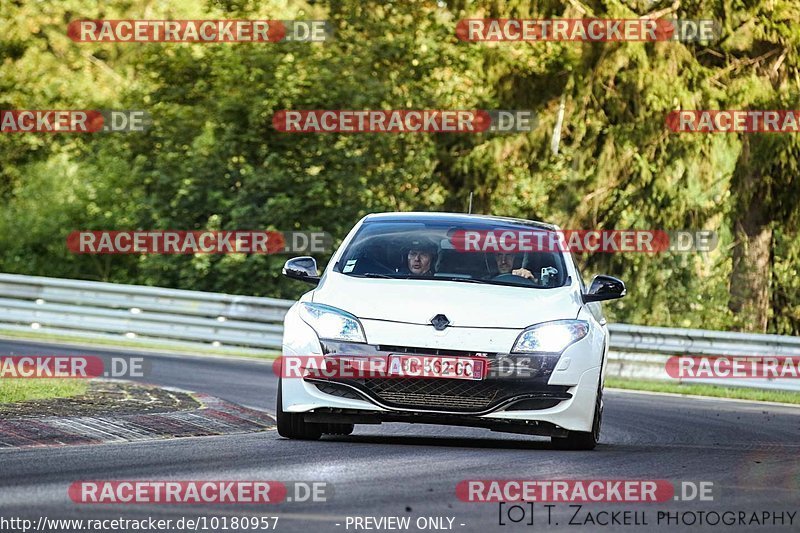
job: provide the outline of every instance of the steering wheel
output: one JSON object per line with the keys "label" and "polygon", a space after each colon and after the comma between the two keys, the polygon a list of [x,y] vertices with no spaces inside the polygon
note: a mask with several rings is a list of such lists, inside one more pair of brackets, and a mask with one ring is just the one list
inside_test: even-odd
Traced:
{"label": "steering wheel", "polygon": [[508,273],[500,274],[492,278],[493,281],[497,281],[516,284],[523,285],[528,285],[533,286],[537,285],[534,280]]}

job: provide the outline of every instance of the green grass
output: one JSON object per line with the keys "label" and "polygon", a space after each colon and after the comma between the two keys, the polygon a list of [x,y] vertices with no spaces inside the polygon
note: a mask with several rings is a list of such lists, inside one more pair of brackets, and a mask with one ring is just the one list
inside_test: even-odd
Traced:
{"label": "green grass", "polygon": [[63,379],[53,378],[35,379],[13,378],[0,378],[0,403],[13,403],[27,400],[68,397],[85,393],[88,387],[88,380],[82,379]]}
{"label": "green grass", "polygon": [[607,377],[605,383],[606,387],[647,391],[671,393],[700,396],[729,398],[758,401],[765,401],[796,404],[800,404],[800,393],[796,392],[719,386],[702,384],[690,384],[674,382],[639,379],[611,378]]}

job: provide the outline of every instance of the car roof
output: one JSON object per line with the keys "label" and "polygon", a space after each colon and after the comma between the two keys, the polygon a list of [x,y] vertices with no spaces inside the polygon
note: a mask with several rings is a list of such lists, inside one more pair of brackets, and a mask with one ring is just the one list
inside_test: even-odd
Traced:
{"label": "car roof", "polygon": [[387,213],[376,213],[368,215],[364,218],[364,223],[377,222],[418,222],[422,223],[431,222],[476,225],[483,225],[490,226],[500,224],[506,224],[523,225],[535,228],[553,231],[559,230],[557,226],[541,222],[515,218],[486,215],[440,212],[389,212]]}

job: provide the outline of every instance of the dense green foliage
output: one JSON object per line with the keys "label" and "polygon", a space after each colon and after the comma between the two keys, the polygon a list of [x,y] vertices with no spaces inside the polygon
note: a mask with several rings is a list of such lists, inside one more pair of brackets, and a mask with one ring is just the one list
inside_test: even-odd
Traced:
{"label": "dense green foliage", "polygon": [[[74,229],[322,229],[338,239],[365,213],[392,210],[464,210],[470,191],[475,193],[475,211],[551,221],[565,228],[622,228],[707,229],[719,232],[721,245],[711,253],[594,255],[580,258],[585,275],[601,271],[622,277],[629,285],[629,297],[607,306],[616,320],[643,324],[798,333],[800,326],[798,214],[800,142],[796,134],[733,135],[672,134],[664,127],[665,114],[674,109],[799,109],[800,4],[793,0],[693,0],[679,5],[660,0],[377,2],[346,0],[304,2],[220,0],[201,5],[182,0],[165,3],[135,0],[89,3],[71,0],[57,3],[5,2],[0,17],[8,31],[0,38],[0,109],[146,108],[155,119],[147,133],[104,135],[0,135],[0,271],[294,298],[306,288],[280,278],[281,256],[75,256],[66,251],[65,236]],[[462,18],[637,17],[656,12],[668,18],[712,18],[722,22],[722,38],[712,43],[466,43],[455,38],[455,23]],[[237,44],[75,43],[66,38],[66,23],[77,18],[224,18],[329,19],[336,39],[325,43]],[[272,129],[271,118],[276,109],[533,109],[540,118],[534,132],[510,135],[358,134],[283,134]],[[565,112],[557,154],[550,148],[560,102]]]}

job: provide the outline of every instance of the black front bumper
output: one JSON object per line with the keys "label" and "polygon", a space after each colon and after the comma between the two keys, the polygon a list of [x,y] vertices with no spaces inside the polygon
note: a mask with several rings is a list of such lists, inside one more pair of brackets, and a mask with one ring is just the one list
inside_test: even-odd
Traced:
{"label": "black front bumper", "polygon": [[321,408],[304,414],[304,421],[311,423],[379,424],[386,422],[395,422],[446,425],[481,428],[488,429],[492,431],[554,437],[566,437],[570,431],[549,422],[487,419],[475,416],[417,412],[381,412],[344,409]]}
{"label": "black front bumper", "polygon": [[485,414],[499,410],[528,410],[547,409],[571,398],[568,386],[547,385],[561,355],[477,353],[473,352],[432,350],[423,348],[389,346],[371,346],[355,344],[325,342],[322,350],[326,357],[369,355],[374,356],[387,356],[391,354],[407,354],[441,356],[480,357],[487,361],[490,371],[486,378],[481,380],[377,377],[339,378],[305,377],[306,381],[314,383],[321,392],[341,397],[364,400],[393,411],[418,413],[425,412],[444,414]]}

